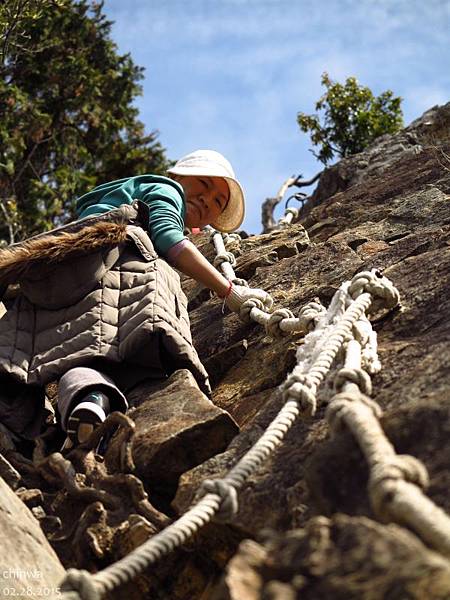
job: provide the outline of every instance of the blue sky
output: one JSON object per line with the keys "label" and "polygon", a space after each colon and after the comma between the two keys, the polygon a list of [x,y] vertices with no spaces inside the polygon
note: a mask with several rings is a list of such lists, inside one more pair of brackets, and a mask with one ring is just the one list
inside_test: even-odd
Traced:
{"label": "blue sky", "polygon": [[128,0],[105,0],[104,13],[113,21],[112,36],[121,53],[130,52],[135,63],[145,68],[144,93],[136,102],[148,131],[158,129],[169,158],[174,159],[201,147],[221,151],[231,162],[246,192],[247,212],[243,227],[251,234],[261,231],[260,207],[264,199],[275,194],[285,179],[294,174],[310,178],[322,168],[309,151],[310,138],[299,130],[296,120],[298,111],[313,113],[315,102],[323,92],[320,82],[322,72],[327,71],[332,79],[344,82],[348,76],[356,76],[361,84],[369,86],[376,95],[390,88],[404,99],[402,104],[406,125],[434,105],[450,101],[450,2],[442,0]]}

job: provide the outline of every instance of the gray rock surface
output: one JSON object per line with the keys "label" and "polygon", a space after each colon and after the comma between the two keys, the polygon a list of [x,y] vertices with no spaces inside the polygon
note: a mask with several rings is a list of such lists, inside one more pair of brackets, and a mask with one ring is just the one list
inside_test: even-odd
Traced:
{"label": "gray rock surface", "polygon": [[262,545],[250,540],[242,542],[239,551],[228,564],[226,573],[214,596],[215,600],[258,600],[262,598],[273,600],[359,600],[363,599],[380,600],[407,598],[413,600],[421,600],[430,598],[444,600],[450,596],[450,562],[430,551],[408,531],[394,525],[382,526],[364,517],[349,517],[345,515],[336,515],[331,519],[317,517],[310,520],[304,529],[292,530],[283,535],[273,534],[268,542]]}
{"label": "gray rock surface", "polygon": [[37,520],[32,513],[0,477],[0,528],[1,534],[0,557],[0,597],[49,597],[52,593],[57,594],[60,581],[64,574],[64,569],[55,552],[48,542]]}
{"label": "gray rock surface", "polygon": [[[397,146],[398,137],[385,138],[368,151],[372,158],[385,158],[382,168],[360,166],[361,155],[347,160],[354,170],[350,186],[321,200],[303,220],[311,242],[305,243],[301,226],[242,241],[236,274],[248,278],[251,286],[264,288],[273,295],[276,307],[289,307],[295,313],[307,302],[318,296],[326,306],[341,282],[350,279],[357,271],[380,267],[399,289],[403,306],[375,321],[383,370],[373,378],[373,397],[385,411],[381,424],[399,453],[408,453],[422,460],[431,475],[428,497],[450,512],[448,493],[450,450],[448,442],[449,418],[450,363],[448,314],[450,309],[450,164],[449,153],[450,105],[432,111],[401,134],[420,142],[420,152],[412,142],[410,152]],[[295,423],[282,446],[248,481],[240,496],[240,510],[232,525],[244,536],[257,540],[261,530],[268,527],[279,533],[306,526],[315,515],[332,516],[337,511],[374,520],[367,493],[367,467],[359,449],[349,433],[332,439],[323,416],[328,397],[326,390],[319,394],[323,406],[312,420]],[[277,387],[292,368],[299,337],[284,338],[271,343],[258,325],[242,325],[234,315],[226,315],[220,332],[214,324],[220,305],[215,301],[197,306],[192,313],[194,338],[204,360],[245,338],[248,347],[243,358],[223,374],[214,391],[215,402],[229,410],[243,428],[226,451],[182,476],[173,507],[183,513],[203,479],[224,476],[258,437],[283,405]],[[367,596],[377,598],[376,585],[369,576],[370,567],[366,574]],[[408,584],[397,581],[398,597],[407,597]],[[298,248],[289,257],[278,254],[277,247]],[[266,589],[257,598],[272,597]],[[429,598],[445,596],[429,591]],[[279,597],[290,597],[284,587]],[[359,574],[360,567],[355,561],[352,568]],[[323,573],[325,590],[329,574]],[[341,160],[336,169],[344,168]]]}
{"label": "gray rock surface", "polygon": [[178,370],[156,391],[153,385],[149,384],[150,390],[146,390],[146,386],[142,385],[129,395],[130,402],[139,405],[127,414],[136,423],[136,430],[133,438],[132,453],[138,476],[151,487],[157,487],[160,494],[174,494],[180,475],[226,449],[229,443],[239,430],[237,424],[226,411],[214,405],[200,390],[192,374],[186,370]]}
{"label": "gray rock surface", "polygon": [[302,217],[309,212],[311,206],[316,206],[336,194],[362,182],[368,177],[382,177],[385,171],[400,160],[419,155],[423,150],[425,146],[434,146],[438,148],[444,142],[449,140],[448,124],[450,111],[450,102],[442,107],[436,106],[430,109],[404,129],[395,135],[385,135],[378,138],[364,151],[356,155],[341,160],[323,171],[318,184],[311,197],[311,204],[302,211]]}

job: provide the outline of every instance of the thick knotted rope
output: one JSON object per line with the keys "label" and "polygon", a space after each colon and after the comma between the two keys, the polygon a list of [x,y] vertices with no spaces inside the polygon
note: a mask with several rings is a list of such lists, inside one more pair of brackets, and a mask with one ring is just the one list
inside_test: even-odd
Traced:
{"label": "thick knotted rope", "polygon": [[237,266],[236,265],[236,260],[233,253],[225,251],[225,252],[216,255],[215,259],[214,260],[214,266],[218,267],[222,266],[222,264],[226,262],[230,264],[233,267]]}
{"label": "thick knotted rope", "polygon": [[[382,508],[397,516],[399,506],[411,508],[403,486],[419,489],[412,481],[425,483],[424,473],[414,459],[402,457],[386,461],[396,455],[392,447],[381,431],[378,421],[381,411],[375,402],[361,393],[355,380],[359,383],[365,378],[358,375],[361,368],[361,345],[351,338],[356,323],[362,319],[365,312],[374,302],[371,293],[359,283],[352,291],[356,299],[351,301],[348,291],[353,282],[344,284],[336,293],[326,313],[318,306],[313,320],[317,325],[317,330],[310,332],[298,352],[299,363],[281,388],[285,404],[258,441],[239,461],[224,479],[205,481],[200,494],[207,494],[177,521],[150,539],[126,557],[92,577],[98,589],[104,594],[135,577],[151,564],[185,542],[217,515],[221,518],[230,518],[237,512],[237,493],[255,471],[279,445],[299,414],[310,415],[316,411],[316,391],[343,346],[347,342],[347,355],[353,358],[347,361],[341,374],[343,391],[337,394],[328,409],[327,414],[334,431],[346,425],[353,432],[371,466],[378,465],[370,485],[378,499],[373,504]],[[437,527],[429,527],[429,518],[420,513],[416,530],[423,531],[425,539],[433,538],[434,546],[450,552],[449,536],[445,532],[437,543]],[[448,517],[427,499],[432,508],[428,511],[444,530],[448,523]],[[380,492],[379,485],[395,486],[396,504],[392,503],[386,487]],[[258,320],[264,312],[254,304],[248,306],[250,314]],[[382,283],[377,282],[377,298],[383,298],[384,277]],[[396,294],[386,294],[386,302],[391,305]],[[367,423],[371,428],[368,435],[363,434],[367,429]],[[370,337],[366,336],[366,344],[370,343]],[[306,356],[306,348],[310,349],[310,355]],[[426,534],[427,527],[433,534]]]}
{"label": "thick knotted rope", "polygon": [[289,385],[286,385],[283,391],[283,400],[295,399],[299,405],[300,415],[308,418],[314,415],[316,411],[316,386],[309,376],[305,374],[291,374],[289,381]]}
{"label": "thick knotted rope", "polygon": [[250,298],[242,303],[240,307],[239,312],[240,319],[244,322],[249,322],[251,319],[251,314],[254,308],[261,312],[265,313],[264,309],[265,307],[263,301],[256,298]]}
{"label": "thick knotted rope", "polygon": [[280,308],[282,309],[277,309],[271,313],[268,320],[266,324],[266,329],[267,333],[273,337],[276,337],[289,335],[289,332],[281,329],[280,325],[283,320],[295,319],[293,312],[285,308]]}
{"label": "thick knotted rope", "polygon": [[324,306],[317,300],[308,303],[301,309],[299,314],[299,318],[303,325],[306,331],[311,331],[315,328],[318,317],[323,316],[327,312]]}
{"label": "thick knotted rope", "polygon": [[232,253],[226,251],[222,234],[211,228],[207,228],[210,232],[210,238],[212,241],[216,251],[216,258],[214,262],[215,266],[220,267],[226,279],[232,281],[236,279],[236,276],[233,268],[236,263],[236,259]]}
{"label": "thick knotted rope", "polygon": [[292,207],[288,207],[285,211],[284,216],[279,220],[277,225],[281,227],[285,227],[289,225],[296,219],[297,219],[299,213],[298,209]]}
{"label": "thick knotted rope", "polygon": [[375,489],[387,479],[395,480],[402,479],[408,482],[413,483],[422,489],[426,489],[429,484],[429,479],[427,471],[424,465],[417,459],[410,455],[394,455],[387,458],[384,462],[372,465],[371,470],[370,484]]}
{"label": "thick knotted rope", "polygon": [[68,600],[101,600],[102,595],[101,590],[95,583],[92,575],[86,570],[68,569],[61,585],[61,590],[64,596]]}
{"label": "thick knotted rope", "polygon": [[215,494],[220,497],[220,507],[215,515],[214,520],[224,523],[229,523],[238,512],[238,499],[237,492],[234,486],[225,479],[205,479],[202,483],[196,496],[196,502],[209,493]]}
{"label": "thick knotted rope", "polygon": [[[371,304],[371,298],[370,294],[366,293],[357,298],[349,307],[341,318],[328,334],[308,372],[307,384],[303,379],[304,369],[308,367],[308,362],[302,362],[298,364],[287,378],[283,386],[286,396],[289,397],[289,389],[293,386],[293,393],[301,395],[302,400],[306,403],[303,409],[307,414],[314,414],[316,408],[310,403],[311,398],[305,389],[305,387],[315,394],[319,385],[323,381],[340,349],[350,334],[354,323],[359,319],[361,315]],[[308,336],[313,336],[313,341],[315,341],[314,331]]]}
{"label": "thick knotted rope", "polygon": [[250,287],[249,286],[248,282],[244,279],[240,278],[234,278],[232,281],[233,284],[242,286],[246,287]]}
{"label": "thick knotted rope", "polygon": [[362,349],[361,356],[361,363],[363,368],[369,375],[373,375],[377,373],[381,370],[381,364],[378,357],[377,340],[377,336],[369,320],[368,320],[364,314],[361,319],[356,322],[353,329],[354,338],[360,343]]}
{"label": "thick knotted rope", "polygon": [[383,276],[379,270],[374,270],[361,272],[355,275],[352,280],[348,291],[351,297],[355,299],[363,293],[370,293],[373,299],[372,304],[369,310],[373,312],[381,308],[394,308],[399,304],[400,298],[398,290],[395,287],[387,278]]}
{"label": "thick knotted rope", "polygon": [[[246,322],[253,320],[265,327],[268,334],[273,338],[286,335],[295,332],[306,332],[314,328],[318,316],[325,311],[324,307],[317,301],[310,302],[302,309],[297,319],[290,310],[285,308],[278,309],[272,313],[266,312],[265,307],[260,301],[251,299],[243,303],[239,312],[240,319]],[[223,275],[230,281],[237,285],[249,286],[246,280],[236,277],[233,268],[236,264],[235,256],[232,253],[225,250],[224,240],[226,239],[225,234],[216,231],[210,227],[207,227],[216,251],[216,256],[214,260],[214,265],[222,270]],[[287,209],[291,211],[296,211],[296,209]]]}
{"label": "thick knotted rope", "polygon": [[265,327],[268,334],[272,337],[276,337],[294,332],[305,333],[309,330],[313,329],[317,320],[326,312],[324,307],[315,301],[308,304],[301,310],[298,318],[294,317],[293,313],[288,309],[277,309],[271,313],[266,313],[264,305],[260,302],[254,302],[251,304],[244,303],[240,313],[240,318],[245,322],[252,320]]}
{"label": "thick knotted rope", "polygon": [[334,382],[334,387],[337,392],[341,391],[346,383],[351,382],[356,384],[364,394],[370,395],[372,391],[372,383],[369,374],[361,368],[354,368],[352,369],[343,367],[337,373]]}
{"label": "thick knotted rope", "polygon": [[[295,399],[303,416],[312,416],[316,409],[316,390],[343,344],[347,342],[352,356],[358,355],[356,362],[351,360],[337,374],[335,385],[338,392],[327,410],[327,417],[334,433],[348,426],[353,432],[365,455],[372,470],[369,491],[374,512],[381,518],[407,524],[417,531],[431,545],[445,554],[450,555],[450,521],[447,515],[422,494],[421,487],[426,483],[426,472],[422,464],[412,457],[396,457],[394,450],[384,435],[378,422],[382,412],[377,404],[367,396],[371,391],[371,381],[369,375],[377,373],[381,367],[378,357],[376,336],[366,316],[366,312],[375,312],[382,308],[392,309],[399,304],[399,293],[392,283],[377,270],[359,272],[350,282],[343,284],[334,297],[326,315],[313,310],[310,324],[301,319],[306,316],[306,311],[296,320],[287,309],[277,309],[271,316],[264,312],[255,302],[252,308],[242,311],[241,319],[252,319],[264,326],[272,338],[290,331],[307,331],[310,326],[318,325],[317,330],[306,336],[304,346],[299,348],[299,364],[284,383],[283,399]],[[362,309],[352,321],[350,327],[333,328],[331,324],[337,322],[354,301],[362,300]],[[317,356],[314,365],[311,356]]]}
{"label": "thick knotted rope", "polygon": [[346,428],[352,432],[366,459],[370,470],[370,476],[368,489],[372,507],[377,517],[386,522],[394,521],[411,527],[432,547],[450,557],[450,518],[421,492],[428,486],[428,474],[423,464],[414,457],[407,455],[396,455],[395,450],[384,434],[379,422],[381,411],[380,407],[360,391],[359,375],[353,377],[352,372],[361,373],[361,347],[358,341],[352,339],[347,345],[344,369],[339,372],[337,387],[344,390],[335,395],[328,407],[326,417],[334,434]]}
{"label": "thick knotted rope", "polygon": [[333,435],[342,432],[348,429],[347,418],[351,414],[353,415],[359,409],[355,407],[355,403],[359,403],[364,406],[364,417],[367,409],[371,411],[375,418],[379,419],[382,415],[382,409],[375,401],[363,395],[356,390],[348,390],[336,394],[328,406],[326,412],[326,417]]}

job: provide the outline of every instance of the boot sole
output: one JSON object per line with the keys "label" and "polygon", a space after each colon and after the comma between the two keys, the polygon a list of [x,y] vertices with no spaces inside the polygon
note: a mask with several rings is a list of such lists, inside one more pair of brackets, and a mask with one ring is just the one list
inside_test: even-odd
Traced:
{"label": "boot sole", "polygon": [[70,415],[67,422],[67,434],[68,438],[73,445],[76,445],[82,443],[87,440],[95,429],[106,419],[106,415],[103,409],[97,405],[89,402],[85,402],[79,404]]}

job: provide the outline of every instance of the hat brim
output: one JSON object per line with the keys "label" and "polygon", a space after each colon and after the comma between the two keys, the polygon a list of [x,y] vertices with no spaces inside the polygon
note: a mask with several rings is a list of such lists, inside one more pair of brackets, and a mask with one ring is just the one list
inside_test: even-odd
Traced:
{"label": "hat brim", "polygon": [[226,180],[230,190],[230,196],[227,204],[224,210],[211,225],[213,227],[219,231],[226,233],[232,232],[233,231],[240,227],[244,219],[245,213],[245,203],[243,190],[238,182],[232,179],[225,177],[222,178]]}
{"label": "hat brim", "polygon": [[230,177],[222,175],[218,175],[215,169],[189,167],[185,168],[181,167],[174,167],[168,170],[168,173],[177,174],[183,176],[206,176],[223,179],[227,182],[230,192],[230,196],[226,207],[222,213],[210,225],[219,231],[229,233],[237,229],[243,222],[245,215],[245,202],[243,190],[238,181]]}

